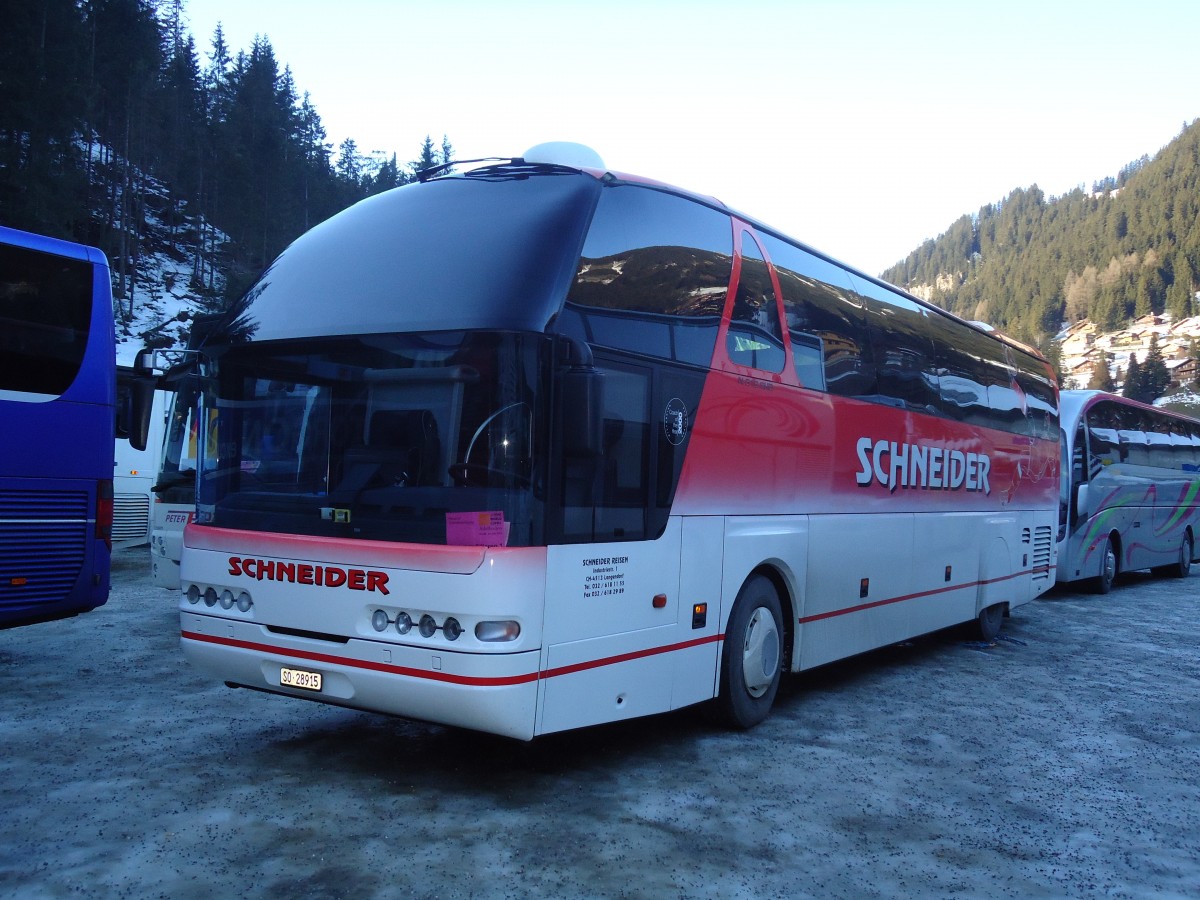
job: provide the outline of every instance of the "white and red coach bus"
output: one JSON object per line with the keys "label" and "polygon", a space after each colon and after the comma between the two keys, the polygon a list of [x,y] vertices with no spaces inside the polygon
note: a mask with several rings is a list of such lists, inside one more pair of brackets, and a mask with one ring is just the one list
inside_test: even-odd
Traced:
{"label": "white and red coach bus", "polygon": [[203,423],[217,434],[200,441],[197,518],[186,530],[182,560],[181,644],[193,664],[230,684],[521,738],[709,702],[733,726],[750,727],[768,715],[781,677],[930,631],[969,621],[993,636],[1006,613],[1054,584],[1059,462],[1056,386],[1043,358],[813,251],[713,200],[605,170],[598,157],[563,165],[532,151],[524,157],[435,177],[363,201],[303,235],[281,255],[202,346]]}

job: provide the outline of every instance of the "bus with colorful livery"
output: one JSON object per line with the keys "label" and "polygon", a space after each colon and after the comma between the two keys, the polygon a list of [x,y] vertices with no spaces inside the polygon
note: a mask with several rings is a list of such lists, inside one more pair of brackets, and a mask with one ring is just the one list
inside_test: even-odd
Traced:
{"label": "bus with colorful livery", "polygon": [[751,727],[768,715],[782,676],[963,622],[994,638],[1006,614],[1054,584],[1058,491],[1058,398],[1051,368],[1037,353],[864,275],[709,197],[611,171],[587,148],[553,146],[459,171],[428,172],[417,183],[367,199],[314,228],[286,249],[197,349],[202,405],[195,520],[185,531],[181,567],[181,643],[192,663],[226,684],[528,739],[538,735],[707,703],[730,726]]}
{"label": "bus with colorful livery", "polygon": [[1109,593],[1119,573],[1148,569],[1157,574],[1186,578],[1196,555],[1196,535],[1200,524],[1200,421],[1102,391],[1062,391],[1061,398],[1062,449],[1058,581],[1068,583],[1087,579],[1098,593]]}
{"label": "bus with colorful livery", "polygon": [[110,587],[116,399],[115,347],[109,267],[104,254],[98,249],[0,226],[0,627],[52,619],[92,609],[106,603]]}

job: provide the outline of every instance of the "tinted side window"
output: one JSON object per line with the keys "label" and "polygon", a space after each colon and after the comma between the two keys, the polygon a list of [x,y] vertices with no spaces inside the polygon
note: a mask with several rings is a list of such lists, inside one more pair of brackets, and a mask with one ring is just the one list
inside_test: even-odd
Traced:
{"label": "tinted side window", "polygon": [[784,311],[799,379],[803,386],[824,389],[837,394],[860,397],[874,394],[875,375],[870,353],[867,324],[861,305],[852,292],[849,279],[844,270],[827,261],[778,238],[765,234],[760,236],[776,270],[784,306]]}
{"label": "tinted side window", "polygon": [[651,189],[627,184],[604,188],[587,236],[576,276],[555,329],[595,344],[701,366],[710,365],[732,270],[732,230],[729,216],[690,200]]}
{"label": "tinted side window", "polygon": [[785,354],[779,318],[777,301],[767,266],[753,238],[747,233],[742,233],[742,260],[738,284],[727,334],[727,349],[730,360],[740,365],[775,373],[783,371],[785,363]]}
{"label": "tinted side window", "polygon": [[864,297],[869,316],[873,353],[878,381],[877,389],[880,401],[914,411],[940,414],[939,386],[931,330],[924,308],[903,296],[861,278],[857,286]]}
{"label": "tinted side window", "polygon": [[1087,414],[1087,421],[1089,433],[1089,472],[1093,476],[1103,468],[1121,461],[1120,442],[1118,432],[1123,426],[1120,406],[1109,402],[1101,402],[1092,407]]}
{"label": "tinted side window", "polygon": [[0,390],[60,395],[69,387],[77,375],[86,350],[92,312],[92,266],[85,262],[0,243]]}
{"label": "tinted side window", "polygon": [[944,316],[932,314],[929,319],[934,335],[938,368],[940,401],[943,412],[952,418],[975,425],[996,428],[1010,428],[1009,423],[997,417],[991,405],[995,387],[1009,388],[1011,383],[1009,370],[1004,358],[1004,346],[995,340]]}
{"label": "tinted side window", "polygon": [[1058,433],[1058,408],[1056,388],[1048,375],[1030,370],[1022,370],[1017,373],[1018,383],[1025,394],[1027,407],[1026,418],[1029,434],[1036,437],[1051,439]]}

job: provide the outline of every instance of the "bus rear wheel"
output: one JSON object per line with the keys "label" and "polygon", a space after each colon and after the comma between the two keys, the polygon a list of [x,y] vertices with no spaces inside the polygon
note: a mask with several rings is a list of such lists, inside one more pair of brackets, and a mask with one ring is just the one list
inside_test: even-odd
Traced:
{"label": "bus rear wheel", "polygon": [[747,581],[739,592],[726,628],[720,673],[720,690],[712,708],[718,721],[732,728],[747,729],[758,724],[768,716],[779,686],[781,676],[783,652],[783,636],[781,603],[775,587],[766,576],[756,575]]}
{"label": "bus rear wheel", "polygon": [[1178,560],[1174,563],[1166,566],[1158,567],[1153,570],[1155,574],[1171,577],[1182,578],[1187,577],[1190,573],[1194,549],[1193,540],[1190,533],[1185,532],[1182,540]]}
{"label": "bus rear wheel", "polygon": [[988,643],[994,642],[1001,631],[1008,604],[998,603],[986,607],[980,610],[975,621],[971,626],[977,638]]}

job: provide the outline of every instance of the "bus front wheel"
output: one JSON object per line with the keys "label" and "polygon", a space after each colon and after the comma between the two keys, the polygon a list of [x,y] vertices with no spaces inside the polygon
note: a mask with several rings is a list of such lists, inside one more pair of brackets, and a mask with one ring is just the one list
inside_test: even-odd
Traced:
{"label": "bus front wheel", "polygon": [[756,575],[746,582],[738,594],[726,628],[720,675],[720,691],[713,703],[717,720],[730,727],[748,729],[762,722],[769,713],[779,686],[782,666],[783,634],[781,604],[776,588],[766,576]]}
{"label": "bus front wheel", "polygon": [[984,642],[990,643],[995,641],[1001,630],[1006,610],[1006,603],[996,603],[980,610],[975,621],[972,625],[975,635]]}
{"label": "bus front wheel", "polygon": [[1095,578],[1093,585],[1095,592],[1101,594],[1106,594],[1111,591],[1118,572],[1118,560],[1111,536],[1106,536],[1101,556],[1101,569],[1099,575]]}

